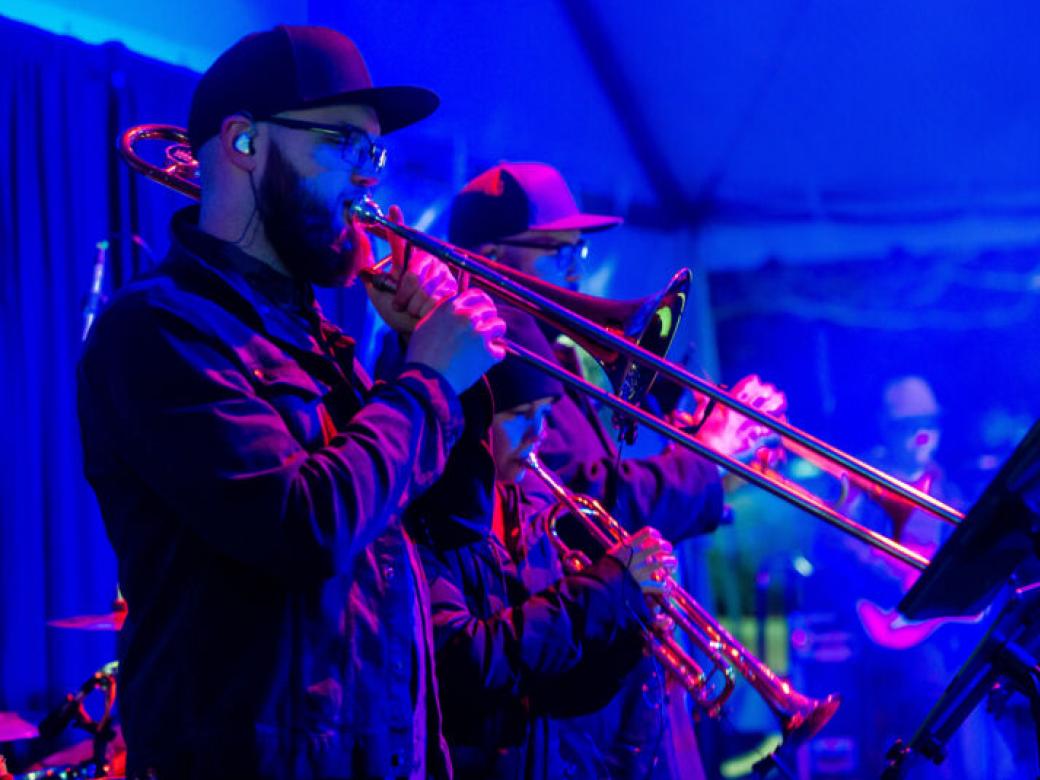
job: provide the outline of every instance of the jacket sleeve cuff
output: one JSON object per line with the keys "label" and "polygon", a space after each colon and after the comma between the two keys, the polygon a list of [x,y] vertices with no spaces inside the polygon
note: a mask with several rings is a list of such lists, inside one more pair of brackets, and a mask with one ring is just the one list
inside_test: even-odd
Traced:
{"label": "jacket sleeve cuff", "polygon": [[419,397],[427,400],[437,420],[444,431],[449,450],[461,435],[464,425],[463,409],[458,395],[444,377],[437,371],[424,364],[411,362],[402,365],[394,381]]}

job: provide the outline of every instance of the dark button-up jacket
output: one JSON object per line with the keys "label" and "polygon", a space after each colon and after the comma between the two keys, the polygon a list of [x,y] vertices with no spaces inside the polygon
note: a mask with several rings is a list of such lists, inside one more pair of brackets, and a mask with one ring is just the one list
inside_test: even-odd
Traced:
{"label": "dark button-up jacket", "polygon": [[417,679],[416,669],[432,672],[427,597],[415,552],[399,521],[403,507],[440,475],[462,422],[458,400],[439,374],[408,364],[390,381],[371,387],[354,369],[352,342],[322,318],[308,289],[196,229],[189,209],[175,216],[173,249],[156,271],[125,289],[96,322],[79,369],[79,400],[86,473],[98,497],[130,611],[120,639],[120,700],[131,775],[155,767],[161,777],[408,777],[422,762],[421,746],[429,739],[426,767],[431,776],[447,775],[433,681]]}
{"label": "dark button-up jacket", "polygon": [[[538,453],[545,464],[559,474],[570,489],[601,499],[613,515],[630,531],[652,525],[674,544],[715,529],[723,517],[724,497],[716,466],[686,448],[671,445],[658,455],[642,458],[619,458],[613,439],[587,399],[568,387],[563,397],[552,408],[547,419],[547,431]],[[691,768],[668,753],[675,733],[690,738],[688,723],[667,719],[665,712],[669,707],[660,667],[652,658],[646,658],[627,680],[625,690],[600,712],[564,721],[560,728],[561,750],[576,778],[645,777],[687,778],[699,776],[698,767]],[[571,350],[560,349],[560,360],[572,370],[579,368]],[[662,729],[670,731],[663,738]]]}
{"label": "dark button-up jacket", "polygon": [[645,603],[638,585],[618,562],[607,556],[582,574],[565,576],[539,520],[547,499],[514,486],[501,487],[506,545],[492,531],[495,497],[494,467],[489,451],[471,432],[478,429],[471,415],[464,438],[453,452],[444,478],[409,510],[420,527],[416,532],[431,593],[437,666],[446,733],[457,778],[535,779],[563,778],[568,770],[560,759],[556,718],[592,710],[606,703],[642,655],[641,620],[647,619]]}

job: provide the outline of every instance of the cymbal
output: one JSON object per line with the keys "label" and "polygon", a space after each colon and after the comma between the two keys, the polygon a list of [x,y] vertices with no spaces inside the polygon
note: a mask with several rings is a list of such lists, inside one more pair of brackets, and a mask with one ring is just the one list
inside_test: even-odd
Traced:
{"label": "cymbal", "polygon": [[[39,771],[48,768],[79,765],[92,759],[93,753],[93,739],[86,739],[75,743],[59,751],[43,757],[33,768]],[[120,726],[116,723],[113,727],[114,735],[106,750],[106,758],[111,765],[108,772],[103,776],[122,775],[125,771],[125,761],[126,747]]]}
{"label": "cymbal", "polygon": [[47,625],[58,628],[89,631],[118,631],[122,629],[127,614],[125,610],[118,610],[111,613],[73,616],[47,621]]}
{"label": "cymbal", "polygon": [[16,712],[0,712],[0,743],[24,739],[32,739],[38,737],[38,730],[36,726],[20,717]]}

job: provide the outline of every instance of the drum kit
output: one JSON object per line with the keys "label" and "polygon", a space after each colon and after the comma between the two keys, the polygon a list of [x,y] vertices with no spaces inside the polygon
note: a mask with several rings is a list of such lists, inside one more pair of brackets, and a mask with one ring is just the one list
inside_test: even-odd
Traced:
{"label": "drum kit", "polygon": [[[20,773],[10,774],[4,757],[0,754],[0,780],[71,780],[75,778],[119,778],[124,775],[126,750],[121,731],[115,719],[118,664],[112,661],[93,673],[76,691],[72,692],[39,723],[35,724],[12,712],[0,712],[0,745],[38,739],[55,739],[71,725],[85,732],[91,737],[31,763]],[[127,614],[126,602],[119,595],[108,613],[72,616],[48,621],[49,626],[60,629],[97,632],[113,632],[121,630]],[[85,702],[95,691],[102,694],[101,714],[96,716],[86,709]]]}

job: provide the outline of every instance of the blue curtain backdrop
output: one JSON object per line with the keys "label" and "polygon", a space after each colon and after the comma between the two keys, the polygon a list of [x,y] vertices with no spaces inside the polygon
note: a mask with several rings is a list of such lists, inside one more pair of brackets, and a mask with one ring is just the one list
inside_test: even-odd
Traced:
{"label": "blue curtain backdrop", "polygon": [[[181,197],[128,171],[115,152],[115,138],[122,129],[143,121],[183,124],[196,73],[138,56],[119,44],[93,46],[0,18],[0,224],[0,533],[0,708],[37,717],[114,655],[114,636],[47,628],[48,618],[107,611],[116,593],[115,564],[91,490],[83,478],[75,401],[75,371],[96,243],[106,238],[112,245],[104,290],[109,294],[166,251],[168,216],[187,202]],[[366,321],[364,306],[358,304],[359,289],[321,296],[328,315],[358,333]],[[130,239],[135,235],[143,239],[145,249]]]}
{"label": "blue curtain backdrop", "polygon": [[117,128],[139,121],[176,121],[196,77],[190,72],[143,59],[116,45],[93,47],[0,18],[0,103],[3,119],[0,123],[0,256],[3,278],[0,288],[0,453],[0,710],[16,710],[35,717],[114,655],[114,636],[63,631],[45,626],[47,618],[108,610],[116,591],[115,565],[92,494],[83,477],[75,407],[74,381],[82,326],[82,311],[92,272],[95,243],[105,238],[112,242],[106,289],[111,290],[151,260],[126,237],[137,233],[153,248],[165,244],[165,214],[176,202],[157,187],[134,181],[113,153]]}

